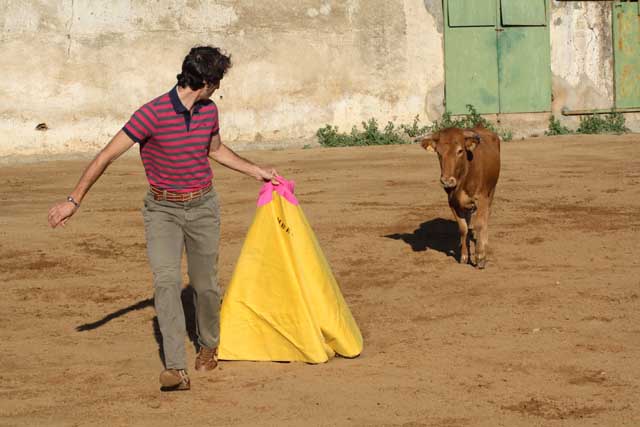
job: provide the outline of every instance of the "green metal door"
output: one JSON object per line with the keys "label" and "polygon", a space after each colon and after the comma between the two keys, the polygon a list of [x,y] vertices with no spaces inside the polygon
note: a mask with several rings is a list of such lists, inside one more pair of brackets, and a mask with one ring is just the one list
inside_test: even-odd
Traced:
{"label": "green metal door", "polygon": [[445,57],[446,109],[453,114],[467,114],[466,104],[472,104],[479,113],[499,113],[549,111],[551,102],[550,48],[548,22],[548,0],[444,0],[443,5],[445,11]]}
{"label": "green metal door", "polygon": [[636,2],[618,2],[613,5],[613,23],[615,78],[615,102],[617,108],[629,108],[640,107],[640,3]]}
{"label": "green metal door", "polygon": [[496,20],[496,5],[495,0],[445,0],[445,7],[447,23],[445,27],[445,54],[446,110],[454,114],[463,114],[467,112],[466,105],[471,103],[479,113],[495,113],[499,111],[497,51],[495,26]]}
{"label": "green metal door", "polygon": [[549,30],[547,26],[547,7],[546,0],[501,0],[501,20],[498,35],[498,47],[500,98],[500,112],[505,113],[550,111],[551,103],[551,78]]}

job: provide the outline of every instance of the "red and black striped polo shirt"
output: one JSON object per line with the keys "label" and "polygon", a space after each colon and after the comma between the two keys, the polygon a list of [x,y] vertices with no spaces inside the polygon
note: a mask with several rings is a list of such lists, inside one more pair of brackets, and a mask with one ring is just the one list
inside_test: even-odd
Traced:
{"label": "red and black striped polo shirt", "polygon": [[208,157],[211,139],[219,130],[217,105],[211,100],[199,101],[194,105],[192,113],[183,105],[178,96],[176,86],[171,91],[147,103],[135,112],[122,130],[132,139],[140,144],[140,154],[149,183],[154,187],[176,192],[187,192],[196,191],[209,185],[213,176]]}

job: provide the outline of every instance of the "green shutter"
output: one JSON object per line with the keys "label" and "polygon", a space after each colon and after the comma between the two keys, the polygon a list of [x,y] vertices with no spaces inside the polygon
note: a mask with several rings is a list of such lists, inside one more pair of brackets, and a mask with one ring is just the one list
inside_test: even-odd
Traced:
{"label": "green shutter", "polygon": [[[551,80],[549,28],[547,21],[548,0],[443,0],[448,16],[445,27],[445,81],[446,111],[455,114],[467,114],[466,104],[472,104],[480,114],[551,111]],[[503,27],[494,22],[489,25],[497,10],[501,10]]]}
{"label": "green shutter", "polygon": [[640,3],[616,2],[613,8],[613,24],[614,46],[615,101],[617,108],[631,108],[640,107],[640,22],[639,13]]}
{"label": "green shutter", "polygon": [[495,0],[448,0],[448,21],[450,27],[468,27],[495,26],[496,20],[496,5]]}
{"label": "green shutter", "polygon": [[479,113],[497,113],[499,109],[499,102],[496,33],[494,27],[482,27],[478,28],[457,28],[449,29],[446,34],[445,64],[446,94],[446,110],[454,114],[468,114],[467,104],[473,105]]}
{"label": "green shutter", "polygon": [[550,111],[551,103],[551,76],[549,31],[547,27],[507,27],[499,34],[498,42],[500,97],[500,112],[505,113]]}
{"label": "green shutter", "polygon": [[542,26],[546,25],[546,9],[545,0],[501,0],[501,6],[502,26]]}

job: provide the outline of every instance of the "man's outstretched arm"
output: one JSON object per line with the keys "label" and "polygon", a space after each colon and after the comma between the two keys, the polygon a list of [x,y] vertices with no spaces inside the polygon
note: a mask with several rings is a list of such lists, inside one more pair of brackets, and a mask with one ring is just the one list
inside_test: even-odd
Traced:
{"label": "man's outstretched arm", "polygon": [[[109,165],[132,146],[135,142],[125,133],[121,129],[112,139],[96,156],[87,167],[70,195],[79,205],[88,191],[104,172]],[[60,225],[64,226],[70,217],[77,211],[78,207],[72,201],[65,201],[56,204],[49,210],[48,221],[51,227],[54,228]]]}
{"label": "man's outstretched arm", "polygon": [[278,174],[274,168],[263,168],[240,156],[221,142],[219,134],[212,137],[211,142],[209,156],[210,158],[227,167],[253,177],[257,180],[262,181],[271,181],[275,184],[278,184],[277,178]]}

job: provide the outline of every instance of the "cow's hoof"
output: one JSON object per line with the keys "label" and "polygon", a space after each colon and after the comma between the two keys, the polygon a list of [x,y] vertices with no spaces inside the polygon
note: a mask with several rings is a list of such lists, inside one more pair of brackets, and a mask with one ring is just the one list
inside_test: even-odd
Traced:
{"label": "cow's hoof", "polygon": [[460,258],[460,264],[468,264],[468,256],[464,255],[463,254]]}
{"label": "cow's hoof", "polygon": [[477,260],[476,265],[477,268],[480,269],[484,269],[486,266],[486,259],[482,258],[484,259],[481,259]]}

